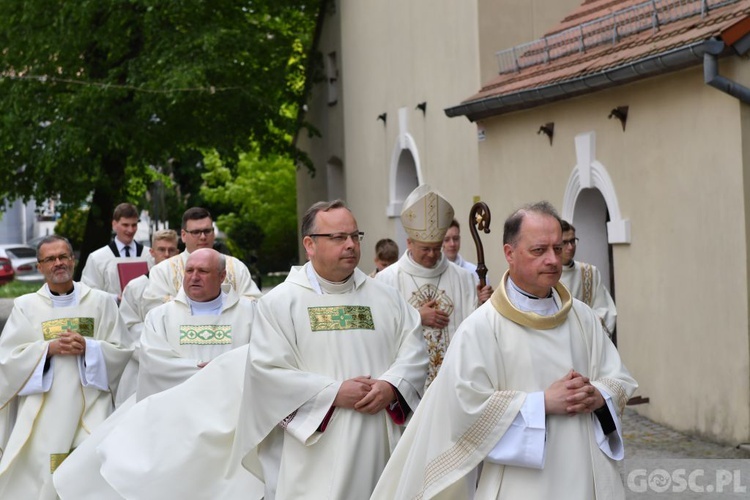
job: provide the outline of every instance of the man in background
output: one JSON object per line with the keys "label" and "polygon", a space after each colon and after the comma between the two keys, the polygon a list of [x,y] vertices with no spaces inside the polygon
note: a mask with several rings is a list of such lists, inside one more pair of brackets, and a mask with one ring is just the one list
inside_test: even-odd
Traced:
{"label": "man in background", "polygon": [[134,240],[139,219],[138,209],[130,203],[121,203],[115,207],[112,218],[112,229],[115,235],[112,241],[107,245],[91,253],[88,257],[81,276],[81,282],[92,288],[98,289],[108,293],[119,302],[122,291],[117,264],[128,262],[147,261],[150,266],[153,262],[149,259],[148,248]]}
{"label": "man in background", "polygon": [[[130,341],[133,348],[133,355],[123,373],[119,386],[115,403],[118,408],[130,396],[135,393],[139,366],[140,344],[140,339],[146,314],[144,298],[144,294],[149,282],[149,274],[148,273],[130,281],[123,291],[120,306],[120,314],[129,333]],[[152,239],[152,247],[148,250],[157,265],[161,262],[178,254],[178,236],[174,230],[167,229],[155,232]]]}
{"label": "man in background", "polygon": [[369,276],[374,278],[376,274],[397,261],[399,257],[399,249],[397,243],[391,239],[387,238],[384,238],[377,241],[375,248],[375,258],[374,256],[375,269]]}
{"label": "man in background", "polygon": [[592,308],[600,319],[607,335],[611,338],[616,326],[617,313],[615,304],[610,294],[602,282],[600,271],[591,264],[574,260],[578,242],[575,227],[563,219],[562,224],[563,235],[562,264],[562,274],[560,280],[568,289],[574,297],[582,301]]}
{"label": "man in background", "polygon": [[[145,310],[149,311],[158,305],[171,301],[177,294],[181,287],[184,275],[185,265],[190,254],[197,249],[207,248],[212,249],[215,241],[215,235],[212,216],[208,210],[200,207],[192,207],[185,211],[182,218],[181,238],[185,245],[185,251],[153,267],[149,275],[149,285],[144,292]],[[226,292],[230,288],[234,289],[240,296],[245,296],[249,298],[258,298],[263,294],[252,280],[249,270],[242,261],[231,256],[226,256],[226,277],[222,287]]]}

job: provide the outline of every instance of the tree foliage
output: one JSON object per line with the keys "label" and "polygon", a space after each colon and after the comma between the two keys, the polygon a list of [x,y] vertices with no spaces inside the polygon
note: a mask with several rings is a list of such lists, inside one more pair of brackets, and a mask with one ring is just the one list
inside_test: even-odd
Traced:
{"label": "tree foliage", "polygon": [[290,264],[295,262],[297,257],[296,170],[294,163],[288,158],[281,155],[261,155],[257,147],[240,155],[239,160],[234,168],[228,167],[217,153],[206,154],[206,172],[203,176],[205,183],[201,190],[202,196],[212,205],[220,208],[223,213],[217,219],[217,226],[229,236],[228,243],[233,254],[247,262],[256,256],[258,260],[258,266],[262,272],[288,270]]}
{"label": "tree foliage", "polygon": [[122,201],[138,201],[156,176],[162,175],[170,192],[197,192],[204,169],[201,151],[214,150],[230,168],[251,140],[263,154],[294,154],[288,136],[296,126],[294,117],[280,112],[286,104],[300,100],[299,78],[289,77],[302,72],[299,46],[308,46],[320,0],[191,0],[107,0],[68,2],[45,0],[0,0],[0,159],[0,199],[59,197],[64,206],[77,206],[86,199],[91,203],[82,257],[107,241],[113,206]]}

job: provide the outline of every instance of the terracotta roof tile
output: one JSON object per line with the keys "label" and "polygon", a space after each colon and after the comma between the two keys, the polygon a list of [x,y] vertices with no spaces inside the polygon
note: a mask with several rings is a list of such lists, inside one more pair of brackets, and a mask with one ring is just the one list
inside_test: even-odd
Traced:
{"label": "terracotta roof tile", "polygon": [[[587,49],[582,53],[573,53],[547,62],[526,67],[515,72],[503,73],[484,85],[480,92],[463,102],[469,102],[489,97],[529,90],[584,76],[596,74],[652,55],[656,55],[719,35],[724,30],[750,15],[750,0],[742,0],[710,10],[708,15],[702,18],[700,14],[664,24],[655,31],[651,29],[623,37],[615,43],[604,43]],[[643,0],[634,1],[587,0],[549,33],[558,33],[621,9],[642,4]],[[525,57],[532,57],[532,50],[518,57],[522,62]],[[555,49],[550,45],[550,52]]]}

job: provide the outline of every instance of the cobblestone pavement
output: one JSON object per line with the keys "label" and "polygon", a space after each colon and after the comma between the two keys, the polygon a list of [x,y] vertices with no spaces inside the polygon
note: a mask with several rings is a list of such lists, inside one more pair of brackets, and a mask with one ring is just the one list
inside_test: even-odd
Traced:
{"label": "cobblestone pavement", "polygon": [[640,415],[631,408],[626,408],[623,420],[623,435],[625,443],[625,459],[685,458],[726,459],[750,459],[750,451],[732,446],[720,444],[683,434],[656,423]]}

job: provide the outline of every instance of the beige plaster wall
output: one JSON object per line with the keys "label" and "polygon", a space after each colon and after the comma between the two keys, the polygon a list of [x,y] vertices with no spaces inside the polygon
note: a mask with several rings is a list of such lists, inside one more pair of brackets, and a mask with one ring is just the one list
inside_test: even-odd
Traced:
{"label": "beige plaster wall", "polygon": [[[742,152],[748,132],[741,126],[739,101],[703,84],[701,67],[647,81],[485,121],[487,140],[480,145],[481,196],[490,204],[498,233],[508,212],[522,203],[546,198],[561,209],[566,184],[576,161],[574,138],[578,133],[596,132],[596,156],[612,178],[623,217],[631,220],[632,243],[613,247],[617,299],[619,349],[629,369],[642,385],[637,394],[650,398],[650,403],[635,408],[649,417],[677,428],[733,443],[748,442],[750,403],[748,360],[748,284],[745,171],[748,157]],[[493,234],[496,248],[488,264],[495,283],[506,266],[499,250],[500,234]],[[607,118],[612,107],[629,104],[630,112],[625,133],[618,122]],[[554,145],[536,133],[541,123],[555,122]]]}
{"label": "beige plaster wall", "polygon": [[[341,151],[346,175],[347,201],[357,216],[360,228],[368,234],[363,248],[362,268],[369,271],[374,254],[374,243],[381,237],[395,238],[397,219],[387,217],[391,161],[400,131],[399,108],[406,108],[407,129],[417,146],[423,182],[431,183],[449,198],[462,218],[466,218],[474,196],[479,193],[476,127],[465,122],[447,118],[442,110],[475,92],[480,86],[477,48],[476,7],[474,1],[424,0],[405,2],[390,0],[378,2],[337,2],[337,15],[328,19],[327,32],[340,31],[340,40],[329,34],[326,43],[339,44],[341,98],[335,107],[325,107],[315,104],[320,111],[312,117],[314,122],[324,124],[321,128],[324,137],[304,145],[314,151],[316,165],[324,165],[325,154],[318,151],[329,149]],[[298,186],[301,206],[321,194],[322,179],[310,179],[300,174]],[[324,84],[316,87],[316,99],[324,98]],[[335,127],[326,115],[340,113],[340,122],[334,119]],[[345,147],[330,137],[337,134],[345,139]],[[427,102],[426,114],[415,108],[421,102]],[[387,114],[386,124],[376,118],[383,113]]]}

